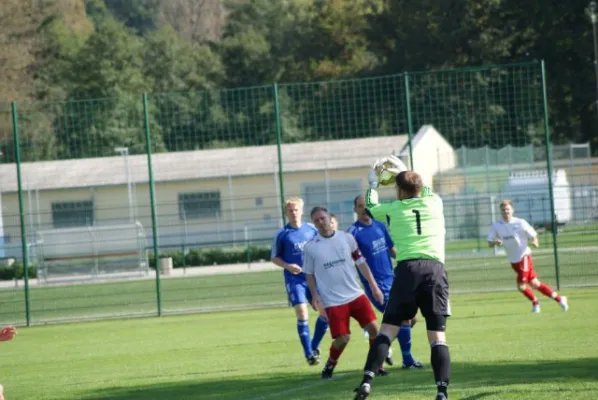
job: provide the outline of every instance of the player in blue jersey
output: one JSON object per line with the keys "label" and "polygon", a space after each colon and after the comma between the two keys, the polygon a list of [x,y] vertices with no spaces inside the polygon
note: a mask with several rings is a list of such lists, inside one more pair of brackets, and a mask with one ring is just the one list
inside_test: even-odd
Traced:
{"label": "player in blue jersey", "polygon": [[[365,196],[361,195],[354,198],[354,212],[358,215],[358,220],[352,224],[348,231],[355,237],[361,252],[365,258],[376,281],[378,286],[384,295],[384,302],[379,302],[373,296],[367,280],[360,275],[366,294],[378,311],[384,314],[394,276],[392,258],[396,258],[396,250],[393,242],[384,223],[372,219],[366,208]],[[397,337],[401,350],[403,361],[402,367],[406,369],[422,369],[423,365],[414,359],[411,353],[411,329],[416,319],[402,323]],[[390,353],[386,360],[389,365],[394,364]]]}
{"label": "player in blue jersey", "polygon": [[[315,365],[319,363],[320,354],[319,346],[328,328],[328,322],[325,311],[321,304],[312,301],[312,296],[306,281],[305,275],[302,271],[304,256],[304,245],[315,237],[318,232],[311,224],[302,224],[302,219],[304,203],[301,198],[296,197],[288,199],[285,203],[285,213],[289,224],[277,232],[274,238],[272,247],[271,260],[274,264],[284,269],[284,281],[290,305],[295,309],[297,320],[297,329],[300,341],[306,358],[309,365]],[[308,323],[308,303],[318,310],[320,314],[316,322],[313,338],[310,338],[310,331]]]}

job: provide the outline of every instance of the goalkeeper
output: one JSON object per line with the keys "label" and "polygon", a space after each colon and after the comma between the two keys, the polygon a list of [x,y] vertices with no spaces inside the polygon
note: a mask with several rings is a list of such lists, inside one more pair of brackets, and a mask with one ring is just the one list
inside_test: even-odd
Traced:
{"label": "goalkeeper", "polygon": [[[376,161],[369,175],[369,188],[366,194],[366,207],[374,219],[388,221],[390,234],[397,248],[397,265],[394,271],[394,278],[379,334],[371,346],[367,358],[362,382],[356,390],[355,400],[363,400],[368,398],[375,373],[381,366],[388,354],[390,343],[396,337],[402,323],[415,317],[419,308],[426,321],[428,339],[431,347],[431,362],[437,388],[436,400],[444,400],[448,398],[447,389],[449,383],[450,357],[445,334],[446,320],[450,313],[449,290],[444,261],[445,226],[442,200],[427,187],[424,187],[420,175],[408,170],[398,158],[392,156]],[[383,176],[383,169],[394,174],[398,200],[388,203],[378,204],[378,175]]]}

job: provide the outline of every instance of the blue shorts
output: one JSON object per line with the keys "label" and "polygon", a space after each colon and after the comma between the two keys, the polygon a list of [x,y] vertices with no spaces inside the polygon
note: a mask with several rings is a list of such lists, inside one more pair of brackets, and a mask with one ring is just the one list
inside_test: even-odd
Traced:
{"label": "blue shorts", "polygon": [[285,279],[285,286],[288,298],[289,304],[294,307],[299,304],[306,303],[312,304],[312,295],[307,283],[305,279]]}
{"label": "blue shorts", "polygon": [[382,303],[378,302],[374,297],[372,293],[369,285],[366,280],[363,284],[364,290],[367,296],[372,304],[379,312],[384,313],[389,296],[391,285],[392,287],[392,281],[387,281],[377,282],[379,288],[382,292],[384,296],[384,302]]}

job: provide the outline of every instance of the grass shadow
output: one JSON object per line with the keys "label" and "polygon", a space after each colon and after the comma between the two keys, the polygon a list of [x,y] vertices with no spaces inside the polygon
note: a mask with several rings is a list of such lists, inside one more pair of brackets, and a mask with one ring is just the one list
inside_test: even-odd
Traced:
{"label": "grass shadow", "polygon": [[[134,387],[110,387],[84,396],[81,400],[161,400],[166,399],[189,400],[260,400],[277,399],[310,400],[320,399],[325,400],[352,399],[352,389],[357,386],[361,374],[359,370],[345,371],[339,370],[339,374],[331,381],[321,381],[316,370],[312,373],[289,373],[285,372],[230,377],[224,376],[212,379],[198,374],[196,381],[170,382]],[[584,358],[583,359],[528,362],[507,362],[486,364],[457,362],[452,365],[452,399],[473,400],[495,398],[538,398],[546,389],[546,385],[550,385],[552,393],[558,392],[558,398],[583,399],[580,387],[589,394],[596,392],[598,358]],[[432,373],[429,368],[425,371],[403,371],[392,367],[390,376],[376,379],[372,399],[395,399],[399,395],[411,398],[430,398],[434,393]],[[530,385],[523,388],[513,385]]]}

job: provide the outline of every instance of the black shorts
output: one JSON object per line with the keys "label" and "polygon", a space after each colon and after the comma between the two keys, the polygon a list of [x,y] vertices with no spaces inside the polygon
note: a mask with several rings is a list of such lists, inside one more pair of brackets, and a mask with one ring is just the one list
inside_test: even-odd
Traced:
{"label": "black shorts", "polygon": [[400,326],[402,321],[410,320],[416,316],[418,309],[420,309],[424,317],[439,316],[450,317],[449,288],[446,270],[443,263],[433,260],[416,259],[399,262],[394,271],[395,275],[382,321],[384,323]]}

